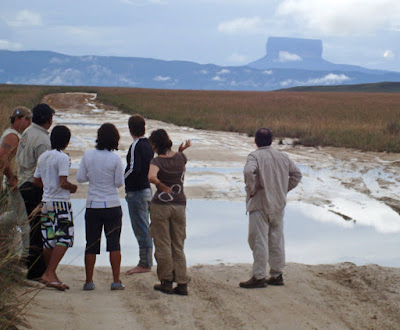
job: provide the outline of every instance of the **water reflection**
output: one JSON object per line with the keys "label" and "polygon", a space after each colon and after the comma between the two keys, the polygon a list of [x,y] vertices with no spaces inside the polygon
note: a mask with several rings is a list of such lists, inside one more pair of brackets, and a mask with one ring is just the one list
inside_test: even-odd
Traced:
{"label": "water reflection", "polygon": [[[400,259],[398,255],[398,247],[400,243],[400,237],[397,230],[391,233],[384,233],[376,230],[376,226],[345,221],[339,216],[320,207],[298,202],[290,202],[287,207],[285,217],[285,226],[287,261],[310,264],[343,262],[348,261],[358,264],[375,263],[384,266],[400,266]],[[252,255],[247,243],[247,228],[248,224],[244,202],[215,201],[211,200],[189,200],[187,207],[187,237],[185,249],[189,266],[198,263],[211,264],[222,262],[229,263],[252,263]],[[85,242],[84,234],[84,210],[85,200],[72,200],[73,208],[75,215],[75,240],[74,247],[68,250],[63,260],[63,264],[83,265],[83,258]],[[122,249],[122,266],[135,265],[138,261],[138,250],[137,243],[132,230],[125,201],[121,199],[124,215],[121,241]],[[102,241],[101,254],[97,260],[97,265],[109,265],[109,256],[105,249],[105,240],[103,236]]]}

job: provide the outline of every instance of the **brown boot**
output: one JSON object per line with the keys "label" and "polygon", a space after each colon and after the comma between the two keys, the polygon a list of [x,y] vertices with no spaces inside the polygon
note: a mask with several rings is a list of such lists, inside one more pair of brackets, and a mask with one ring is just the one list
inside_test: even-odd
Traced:
{"label": "brown boot", "polygon": [[173,290],[173,293],[180,295],[186,295],[184,296],[188,295],[187,284],[178,284],[177,287],[176,286]]}
{"label": "brown boot", "polygon": [[172,284],[173,282],[171,281],[161,280],[161,283],[159,284],[154,285],[154,290],[160,291],[167,294],[173,294],[173,289]]}
{"label": "brown boot", "polygon": [[251,279],[245,282],[240,282],[239,285],[242,288],[250,289],[253,288],[262,288],[267,287],[267,283],[265,278],[257,280],[254,276]]}
{"label": "brown boot", "polygon": [[284,284],[284,283],[283,279],[282,274],[281,274],[276,277],[271,277],[266,281],[268,285],[283,286]]}

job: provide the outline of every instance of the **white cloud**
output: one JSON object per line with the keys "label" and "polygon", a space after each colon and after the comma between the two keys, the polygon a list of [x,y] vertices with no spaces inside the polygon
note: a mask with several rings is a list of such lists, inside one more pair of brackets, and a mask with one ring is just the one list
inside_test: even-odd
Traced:
{"label": "white cloud", "polygon": [[280,51],[278,61],[281,62],[287,62],[302,61],[302,59],[299,55],[295,54],[285,51]]}
{"label": "white cloud", "polygon": [[284,81],[281,81],[280,84],[283,87],[299,86],[312,85],[339,85],[343,83],[344,82],[351,80],[351,78],[343,74],[338,74],[330,73],[322,77],[310,79],[306,81],[301,81],[292,79],[288,79]]}
{"label": "white cloud", "polygon": [[26,10],[23,10],[17,13],[15,18],[7,21],[7,24],[13,27],[21,27],[38,26],[42,25],[42,20],[40,14]]}
{"label": "white cloud", "polygon": [[270,75],[274,74],[273,73],[273,71],[271,70],[267,70],[263,71],[263,74]]}
{"label": "white cloud", "polygon": [[397,24],[400,19],[400,1],[396,0],[354,0],[350,1],[346,0],[325,1],[317,0],[284,0],[278,7],[277,14],[292,19],[304,28],[305,26],[316,32],[328,35],[361,35],[370,34],[381,29],[391,29]]}
{"label": "white cloud", "polygon": [[203,69],[203,70],[198,71],[202,74],[208,74],[208,71]]}
{"label": "white cloud", "polygon": [[231,71],[227,69],[224,69],[220,70],[218,73],[217,71],[217,75],[225,74],[229,74],[230,72]]}
{"label": "white cloud", "polygon": [[226,21],[219,24],[217,28],[219,32],[227,34],[258,34],[266,32],[266,20],[262,19],[259,17],[254,17],[250,18],[246,17],[241,17],[243,18],[238,18],[230,21]]}
{"label": "white cloud", "polygon": [[[279,84],[283,87],[287,87],[292,85],[296,85],[296,81],[295,81],[291,79],[288,79],[284,81],[279,82],[281,83]],[[299,84],[302,82],[298,81]]]}
{"label": "white cloud", "polygon": [[154,76],[153,80],[163,82],[172,80],[171,79],[171,77],[167,76],[163,76],[159,75],[155,77]]}
{"label": "white cloud", "polygon": [[4,40],[0,39],[0,49],[11,50],[18,50],[22,49],[22,45],[20,43],[16,43],[8,41],[9,40]]}
{"label": "white cloud", "polygon": [[330,73],[325,76],[320,78],[313,79],[309,79],[306,83],[306,84],[325,85],[329,85],[340,84],[351,79],[350,78],[344,74],[336,74]]}
{"label": "white cloud", "polygon": [[211,80],[216,81],[224,81],[224,79],[218,76],[218,75],[211,78],[213,79]]}
{"label": "white cloud", "polygon": [[383,57],[386,59],[391,60],[395,58],[395,53],[391,50],[386,50],[384,53]]}
{"label": "white cloud", "polygon": [[235,63],[239,64],[243,63],[247,63],[249,60],[248,56],[236,53],[234,53],[230,55],[227,60],[231,63]]}

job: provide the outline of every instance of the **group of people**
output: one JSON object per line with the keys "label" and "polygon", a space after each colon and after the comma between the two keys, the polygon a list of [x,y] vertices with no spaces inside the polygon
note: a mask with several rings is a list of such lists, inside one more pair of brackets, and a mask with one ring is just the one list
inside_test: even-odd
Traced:
{"label": "group of people", "polygon": [[[118,189],[125,184],[126,198],[133,230],[139,246],[139,262],[135,267],[127,271],[127,275],[150,272],[153,264],[153,242],[155,249],[154,255],[157,262],[157,275],[160,282],[153,288],[167,294],[187,295],[190,278],[187,273],[184,243],[186,236],[186,198],[183,187],[187,159],[183,151],[192,145],[189,139],[181,144],[176,152],[172,150],[172,142],[164,129],[157,129],[150,134],[149,139],[145,138],[145,119],[137,114],[129,118],[128,125],[133,141],[126,156],[127,164],[124,170],[121,158],[113,151],[118,150],[120,135],[114,124],[105,122],[98,130],[95,149],[85,151],[76,176],[77,183],[89,182],[85,216],[86,245],[85,254],[86,279],[82,290],[95,290],[93,277],[96,255],[100,253],[100,242],[103,229],[106,238],[113,278],[110,290],[123,290],[125,287],[120,278],[121,251],[120,240],[122,220],[122,212]],[[39,104],[31,110],[18,106],[11,115],[11,127],[1,136],[0,155],[0,170],[5,176],[5,185],[15,196],[22,196],[26,210],[25,221],[16,223],[22,230],[23,224],[29,223],[29,249],[24,256],[28,267],[27,278],[39,280],[47,286],[63,291],[70,288],[57,277],[56,269],[68,248],[73,246],[74,235],[73,214],[69,194],[77,192],[78,186],[69,181],[70,157],[64,152],[70,141],[71,133],[67,126],[57,125],[49,132],[55,111],[48,104]],[[255,133],[255,142],[258,148],[248,156],[244,171],[249,217],[249,230],[248,241],[254,257],[252,276],[248,281],[238,284],[243,288],[261,288],[269,285],[283,285],[282,274],[285,262],[283,227],[283,216],[286,203],[286,194],[300,182],[302,176],[300,171],[287,155],[270,147],[274,136],[269,129],[261,128]],[[270,278],[266,280],[266,271],[268,262],[270,266]],[[152,196],[151,183],[155,185],[156,191]]]}

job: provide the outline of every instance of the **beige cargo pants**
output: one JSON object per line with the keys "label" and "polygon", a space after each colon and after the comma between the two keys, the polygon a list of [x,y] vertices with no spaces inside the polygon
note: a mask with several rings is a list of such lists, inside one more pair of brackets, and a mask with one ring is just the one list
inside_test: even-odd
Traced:
{"label": "beige cargo pants", "polygon": [[253,276],[257,279],[261,279],[266,277],[267,264],[269,263],[270,267],[270,276],[275,277],[281,274],[285,265],[284,233],[283,232],[283,217],[284,213],[266,215],[260,211],[254,211],[249,213],[249,229],[248,242],[250,247],[253,252],[253,257],[254,261],[252,270]]}
{"label": "beige cargo pants", "polygon": [[159,280],[173,281],[180,284],[184,284],[188,283],[190,279],[187,275],[186,258],[184,252],[184,243],[186,236],[186,205],[162,204],[150,203],[150,213],[151,223],[149,229],[149,235],[153,238],[155,247],[155,258],[157,262],[157,273]]}

